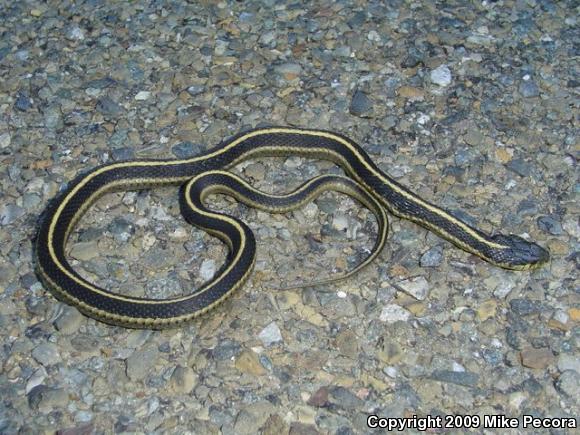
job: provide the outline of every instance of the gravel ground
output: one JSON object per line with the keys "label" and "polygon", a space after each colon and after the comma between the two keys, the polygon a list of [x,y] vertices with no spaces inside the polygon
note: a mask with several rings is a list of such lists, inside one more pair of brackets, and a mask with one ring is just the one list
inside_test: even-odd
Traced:
{"label": "gravel ground", "polygon": [[[578,417],[580,400],[578,245],[578,45],[577,2],[553,0],[276,2],[272,0],[236,2],[152,2],[61,1],[57,7],[33,0],[0,2],[0,227],[0,323],[3,339],[0,356],[0,433],[184,433],[345,434],[370,432],[366,416],[396,417],[460,415]],[[461,251],[414,224],[392,218],[388,247],[366,271],[337,284],[283,291],[279,286],[310,281],[353,266],[365,256],[376,230],[372,215],[344,196],[327,194],[300,211],[281,216],[261,213],[218,196],[215,207],[241,217],[256,231],[259,262],[248,284],[224,305],[181,329],[159,332],[130,330],[99,323],[60,303],[41,286],[33,270],[31,251],[37,220],[48,202],[75,175],[104,162],[143,157],[180,157],[193,155],[246,128],[268,124],[323,128],[343,133],[361,143],[379,166],[405,185],[483,229],[526,235],[552,251],[551,264],[533,272],[505,272]],[[80,273],[103,286],[122,293],[160,297],[187,292],[209,279],[226,258],[223,245],[185,223],[179,213],[175,189],[108,194],[89,211],[70,240],[69,256]],[[250,161],[235,170],[262,190],[282,192],[319,173],[339,171],[331,163],[293,158]],[[473,431],[486,432],[483,418]],[[510,433],[527,432],[521,424]]]}

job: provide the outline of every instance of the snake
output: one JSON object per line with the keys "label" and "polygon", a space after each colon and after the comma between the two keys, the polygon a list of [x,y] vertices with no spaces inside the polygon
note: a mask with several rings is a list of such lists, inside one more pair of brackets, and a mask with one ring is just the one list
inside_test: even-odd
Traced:
{"label": "snake", "polygon": [[[94,168],[74,179],[48,204],[40,220],[34,246],[35,269],[43,285],[58,299],[75,307],[88,316],[106,323],[132,328],[162,329],[174,327],[195,318],[220,304],[247,281],[255,262],[257,244],[250,228],[238,219],[212,210],[204,203],[210,193],[225,193],[253,206],[272,212],[286,212],[312,200],[325,191],[336,190],[351,196],[373,211],[380,227],[372,254],[348,275],[356,272],[373,260],[385,243],[387,226],[385,210],[395,216],[419,224],[460,248],[498,267],[514,270],[532,270],[549,262],[549,252],[537,244],[514,234],[489,234],[465,222],[446,210],[422,198],[381,170],[359,144],[344,135],[330,131],[289,127],[261,127],[239,133],[225,140],[217,146],[190,158],[165,160],[141,159],[108,163]],[[181,211],[185,219],[224,241],[228,249],[226,262],[213,278],[189,294],[160,299],[121,295],[91,283],[76,272],[67,259],[66,246],[68,238],[78,221],[95,201],[108,192],[144,189],[168,185],[181,186],[179,200]],[[324,176],[313,179],[289,194],[276,196],[262,193],[234,175],[228,175],[228,169],[250,158],[290,156],[328,160],[341,167],[347,177]]]}

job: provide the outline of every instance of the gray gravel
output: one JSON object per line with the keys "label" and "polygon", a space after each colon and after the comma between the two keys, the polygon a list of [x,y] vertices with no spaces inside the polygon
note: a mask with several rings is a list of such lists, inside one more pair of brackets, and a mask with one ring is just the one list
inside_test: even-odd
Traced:
{"label": "gray gravel", "polygon": [[[244,2],[43,2],[32,0],[25,2],[0,1],[0,251],[0,326],[5,335],[0,351],[0,433],[184,433],[345,434],[373,432],[366,427],[366,416],[484,415],[578,417],[580,310],[578,270],[580,237],[578,195],[578,25],[573,1],[285,2],[248,0]],[[286,215],[269,215],[217,196],[214,207],[246,220],[258,238],[257,266],[246,286],[221,306],[182,328],[160,332],[128,330],[99,323],[58,302],[37,280],[32,265],[32,241],[41,212],[64,185],[78,174],[100,164],[132,158],[181,158],[194,155],[247,128],[268,125],[290,125],[334,130],[360,142],[377,164],[403,184],[485,231],[502,231],[527,236],[551,250],[552,263],[532,273],[498,270],[409,222],[391,218],[388,247],[372,265],[351,279],[331,285],[282,290],[291,284],[318,281],[358,264],[372,246],[376,228],[371,214],[343,195],[327,194],[305,208]],[[218,271],[227,255],[222,243],[190,226],[180,217],[176,188],[109,194],[94,205],[70,237],[68,252],[75,269],[88,279],[118,293],[162,298],[190,292]],[[259,189],[283,193],[322,172],[340,173],[331,163],[293,157],[246,162],[233,169]]]}

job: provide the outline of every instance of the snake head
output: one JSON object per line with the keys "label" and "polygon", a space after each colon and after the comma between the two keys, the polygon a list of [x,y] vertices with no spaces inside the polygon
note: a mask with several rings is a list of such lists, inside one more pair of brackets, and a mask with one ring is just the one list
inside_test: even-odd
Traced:
{"label": "snake head", "polygon": [[526,240],[514,234],[507,235],[498,234],[492,237],[494,242],[506,246],[503,248],[498,249],[498,265],[509,269],[520,270],[525,270],[534,269],[548,262],[550,256],[548,251],[535,243]]}

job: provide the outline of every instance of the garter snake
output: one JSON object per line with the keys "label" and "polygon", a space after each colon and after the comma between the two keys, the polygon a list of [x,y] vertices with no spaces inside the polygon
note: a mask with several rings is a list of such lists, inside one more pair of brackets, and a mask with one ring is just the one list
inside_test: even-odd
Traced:
{"label": "garter snake", "polygon": [[[192,158],[171,160],[138,160],[106,164],[76,178],[47,208],[38,230],[35,246],[36,270],[42,282],[58,298],[77,307],[83,313],[108,323],[138,328],[167,328],[191,319],[217,305],[245,282],[254,264],[255,241],[247,226],[235,218],[209,211],[203,204],[204,197],[211,191],[222,191],[258,204],[271,211],[283,210],[284,206],[270,195],[263,195],[236,179],[226,177],[220,171],[250,158],[269,156],[300,156],[330,160],[342,167],[346,174],[360,186],[326,179],[314,179],[287,197],[298,203],[308,202],[323,190],[341,189],[370,207],[380,220],[380,209],[384,208],[396,216],[410,220],[427,228],[464,250],[502,268],[524,270],[535,268],[547,262],[550,255],[543,248],[516,235],[490,235],[467,224],[443,209],[419,197],[384,173],[358,144],[343,135],[327,131],[279,127],[270,127],[243,132],[223,142],[215,148]],[[116,190],[139,189],[164,185],[182,185],[180,203],[185,218],[224,240],[230,249],[225,267],[209,282],[189,295],[160,300],[118,295],[95,285],[80,276],[67,261],[64,248],[69,235],[80,218],[95,201],[104,194]],[[372,260],[384,242],[384,236],[379,236],[374,252],[360,267]],[[206,176],[205,172],[218,170]],[[211,182],[217,180],[215,188]]]}

